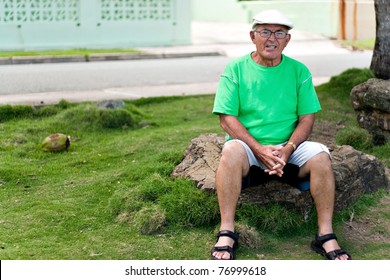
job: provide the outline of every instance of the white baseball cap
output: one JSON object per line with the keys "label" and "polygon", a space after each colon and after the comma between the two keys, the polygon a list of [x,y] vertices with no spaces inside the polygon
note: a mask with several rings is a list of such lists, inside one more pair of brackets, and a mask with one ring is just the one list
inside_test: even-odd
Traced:
{"label": "white baseball cap", "polygon": [[276,10],[266,10],[258,14],[253,17],[252,28],[253,29],[254,29],[256,25],[263,24],[274,24],[283,25],[287,27],[288,29],[292,29],[293,27],[293,23],[283,14],[280,11]]}

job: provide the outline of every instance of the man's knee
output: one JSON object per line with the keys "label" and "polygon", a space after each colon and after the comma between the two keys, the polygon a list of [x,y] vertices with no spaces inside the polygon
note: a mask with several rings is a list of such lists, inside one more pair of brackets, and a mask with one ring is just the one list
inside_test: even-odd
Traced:
{"label": "man's knee", "polygon": [[312,168],[316,168],[327,169],[331,171],[332,171],[332,167],[330,155],[328,153],[324,152],[320,152],[311,159],[310,160],[310,164]]}
{"label": "man's knee", "polygon": [[242,166],[244,170],[249,168],[248,157],[245,149],[242,144],[233,140],[226,142],[222,150],[221,161],[222,164],[227,164],[235,166],[236,168],[241,165]]}
{"label": "man's knee", "polygon": [[300,178],[304,178],[308,176],[314,171],[318,170],[332,172],[332,168],[330,155],[326,152],[325,151],[319,153],[315,155],[306,162],[300,169],[299,176]]}
{"label": "man's knee", "polygon": [[315,156],[312,158],[316,161],[320,163],[327,164],[331,164],[331,160],[330,155],[326,152],[321,152],[319,153]]}
{"label": "man's knee", "polygon": [[225,143],[222,150],[222,156],[225,157],[231,158],[236,157],[243,158],[241,157],[246,156],[246,152],[244,147],[240,143],[233,140],[232,140]]}

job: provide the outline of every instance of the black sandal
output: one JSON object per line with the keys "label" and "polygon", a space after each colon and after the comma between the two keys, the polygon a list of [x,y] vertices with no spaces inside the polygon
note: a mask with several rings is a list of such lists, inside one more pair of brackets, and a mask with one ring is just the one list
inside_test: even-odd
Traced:
{"label": "black sandal", "polygon": [[322,236],[316,235],[314,240],[311,243],[311,247],[315,252],[324,256],[329,260],[335,260],[339,257],[343,255],[347,255],[348,256],[348,260],[352,260],[352,258],[350,254],[348,254],[345,250],[341,249],[333,250],[335,251],[326,252],[324,248],[323,249],[323,244],[330,240],[334,240],[333,239],[337,240],[337,238],[335,234],[331,233],[332,234],[327,234]]}
{"label": "black sandal", "polygon": [[212,255],[216,252],[228,252],[230,256],[229,260],[234,260],[234,251],[238,246],[238,244],[239,234],[231,231],[229,230],[221,230],[217,235],[217,241],[220,239],[218,238],[223,236],[225,237],[229,237],[234,240],[234,242],[233,247],[226,245],[228,246],[214,246],[211,251],[211,259],[214,260],[222,260],[217,258]]}

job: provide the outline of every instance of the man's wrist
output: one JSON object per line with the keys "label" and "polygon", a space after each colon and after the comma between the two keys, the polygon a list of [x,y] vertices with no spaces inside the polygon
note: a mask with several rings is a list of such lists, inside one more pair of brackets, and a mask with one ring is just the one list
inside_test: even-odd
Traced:
{"label": "man's wrist", "polygon": [[295,143],[291,141],[288,141],[286,145],[287,146],[288,145],[292,147],[293,149],[293,153],[296,149],[297,148]]}

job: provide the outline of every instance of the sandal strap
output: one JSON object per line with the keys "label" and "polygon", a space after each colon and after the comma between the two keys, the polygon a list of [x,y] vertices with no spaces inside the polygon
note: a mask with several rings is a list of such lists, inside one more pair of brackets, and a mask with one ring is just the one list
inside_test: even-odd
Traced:
{"label": "sandal strap", "polygon": [[323,244],[330,240],[337,240],[337,236],[333,233],[329,233],[331,234],[326,234],[322,236],[320,236],[317,234],[311,244],[311,248],[316,252],[324,256],[329,260],[334,260],[343,255],[347,255],[348,256],[348,260],[352,260],[352,259],[351,255],[346,252],[346,251],[342,249],[338,249],[328,252],[327,253],[323,247]]}
{"label": "sandal strap", "polygon": [[351,257],[345,250],[341,249],[336,249],[338,250],[331,251],[327,253],[326,254],[327,259],[331,260],[335,260],[337,258],[342,255],[347,255],[349,260],[351,260]]}
{"label": "sandal strap", "polygon": [[316,240],[317,241],[321,243],[321,245],[322,245],[328,241],[333,240],[337,240],[337,236],[333,233],[329,233],[331,234],[328,234],[320,236],[317,233]]}
{"label": "sandal strap", "polygon": [[213,251],[217,251],[220,252],[222,251],[233,252],[233,248],[231,246],[225,245],[227,246],[217,246],[213,247]]}
{"label": "sandal strap", "polygon": [[217,239],[222,236],[223,237],[229,237],[235,241],[236,242],[237,242],[239,238],[239,234],[231,231],[229,230],[223,230],[219,231],[217,235]]}
{"label": "sandal strap", "polygon": [[213,255],[214,252],[226,252],[230,255],[229,259],[232,260],[234,259],[234,249],[230,246],[216,246],[212,248],[211,254],[211,258],[214,260],[220,260],[216,258]]}

